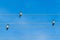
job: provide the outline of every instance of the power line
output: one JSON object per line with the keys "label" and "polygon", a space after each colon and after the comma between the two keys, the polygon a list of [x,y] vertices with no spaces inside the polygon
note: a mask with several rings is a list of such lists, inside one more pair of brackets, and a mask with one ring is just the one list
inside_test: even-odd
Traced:
{"label": "power line", "polygon": [[[8,23],[11,24],[51,24],[51,22],[46,22],[34,23],[27,23],[29,22],[25,23],[21,23],[17,22],[19,23]],[[1,24],[8,24],[6,23],[0,23]],[[56,22],[59,24],[60,24],[60,22]]]}
{"label": "power line", "polygon": [[[22,14],[27,16],[31,15],[36,16],[38,15],[43,16],[50,16],[54,15],[55,16],[60,15],[60,14]],[[18,14],[0,14],[1,15],[20,15]]]}

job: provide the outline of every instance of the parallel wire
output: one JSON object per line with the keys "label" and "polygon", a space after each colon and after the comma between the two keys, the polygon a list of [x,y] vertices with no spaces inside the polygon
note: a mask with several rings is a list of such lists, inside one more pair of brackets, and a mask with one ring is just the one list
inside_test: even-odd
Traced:
{"label": "parallel wire", "polygon": [[[53,24],[50,22],[48,23],[48,22],[36,23],[21,23],[17,22],[19,23],[0,23],[1,24]],[[60,22],[55,23],[58,24],[60,24]]]}
{"label": "parallel wire", "polygon": [[1,24],[51,24],[49,23],[0,23]]}
{"label": "parallel wire", "polygon": [[[29,15],[27,16],[31,15],[35,16],[33,15],[37,16],[35,15],[42,15],[40,16],[45,15],[47,15],[45,16],[50,15],[56,15],[54,16],[60,15],[60,14],[21,14],[24,15]],[[18,14],[0,14],[1,15],[20,15]]]}
{"label": "parallel wire", "polygon": [[[42,23],[8,23],[11,24],[52,24],[50,23],[44,22]],[[33,15],[37,16],[35,15],[42,15],[40,16],[44,15],[48,16],[46,15],[60,15],[60,14],[23,14],[23,16],[26,15],[28,16],[31,15],[35,16]],[[0,14],[0,15],[4,16],[2,15],[18,15],[19,17],[19,14]],[[6,23],[0,23],[1,24],[8,24]],[[58,23],[60,23],[59,21]]]}

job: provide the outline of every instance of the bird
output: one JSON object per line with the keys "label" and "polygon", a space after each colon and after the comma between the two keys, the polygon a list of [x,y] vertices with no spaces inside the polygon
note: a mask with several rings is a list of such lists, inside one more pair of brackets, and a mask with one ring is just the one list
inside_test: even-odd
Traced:
{"label": "bird", "polygon": [[9,24],[6,25],[6,30],[10,29],[9,28]]}
{"label": "bird", "polygon": [[52,22],[52,26],[56,25],[55,24],[55,20],[53,18]]}
{"label": "bird", "polygon": [[22,16],[22,12],[21,10],[19,16],[21,17]]}

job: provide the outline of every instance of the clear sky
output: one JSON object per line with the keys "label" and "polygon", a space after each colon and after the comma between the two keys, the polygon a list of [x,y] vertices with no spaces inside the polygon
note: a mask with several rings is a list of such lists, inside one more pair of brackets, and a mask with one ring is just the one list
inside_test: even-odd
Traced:
{"label": "clear sky", "polygon": [[[60,14],[59,16],[60,12],[60,0],[0,0],[0,40],[60,40],[60,24],[59,26],[60,22],[59,24],[60,20]],[[56,23],[54,27],[52,27],[51,22],[54,18],[56,22]],[[20,18],[19,19],[19,14],[21,10],[23,12],[23,16]],[[7,32],[6,29],[6,24],[10,24],[9,30]],[[22,24],[17,24],[20,23]]]}

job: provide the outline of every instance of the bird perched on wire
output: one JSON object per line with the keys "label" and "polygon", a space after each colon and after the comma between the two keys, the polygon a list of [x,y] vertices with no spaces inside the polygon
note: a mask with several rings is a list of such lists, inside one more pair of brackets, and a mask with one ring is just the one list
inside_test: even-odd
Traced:
{"label": "bird perched on wire", "polygon": [[52,22],[52,26],[56,25],[55,24],[55,20],[53,18]]}
{"label": "bird perched on wire", "polygon": [[22,11],[20,11],[19,17],[23,16],[22,15]]}
{"label": "bird perched on wire", "polygon": [[9,28],[9,24],[6,25],[6,30],[10,29]]}

